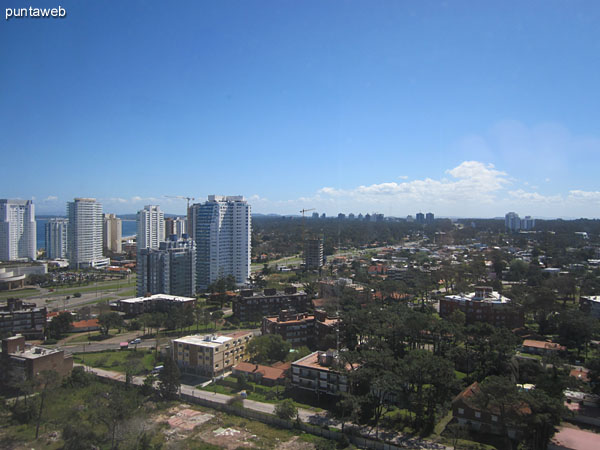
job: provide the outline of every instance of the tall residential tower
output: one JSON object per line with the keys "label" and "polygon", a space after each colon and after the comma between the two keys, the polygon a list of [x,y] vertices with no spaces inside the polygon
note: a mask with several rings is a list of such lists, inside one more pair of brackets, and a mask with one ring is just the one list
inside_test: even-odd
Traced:
{"label": "tall residential tower", "polygon": [[68,219],[60,218],[50,218],[45,226],[45,251],[47,259],[66,259],[68,251]]}
{"label": "tall residential tower", "polygon": [[68,228],[68,257],[71,268],[95,268],[107,266],[109,263],[109,259],[104,257],[102,252],[103,242],[103,224],[102,205],[93,198],[75,198],[73,202],[67,202]]}
{"label": "tall residential tower", "polygon": [[224,196],[210,195],[207,202],[193,205],[190,209],[194,212],[195,226],[194,238],[196,242],[197,286],[199,290],[205,289],[217,279],[233,275],[237,284],[241,285],[246,283],[250,275],[251,239],[251,208],[242,196]]}
{"label": "tall residential tower", "polygon": [[164,229],[164,214],[157,205],[148,205],[137,213],[137,247],[138,251],[145,248],[158,249],[160,242],[164,241],[165,232]]}
{"label": "tall residential tower", "polygon": [[24,259],[35,260],[37,256],[37,251],[35,211],[32,201],[26,200],[20,200],[0,199],[0,261],[6,261]]}
{"label": "tall residential tower", "polygon": [[122,221],[114,214],[104,214],[103,225],[103,245],[105,250],[116,253],[122,253]]}
{"label": "tall residential tower", "polygon": [[160,243],[159,249],[144,248],[138,251],[137,260],[137,295],[141,297],[150,294],[168,294],[180,296],[193,297],[196,293],[196,249],[194,241],[185,234],[179,240],[173,234],[169,240]]}

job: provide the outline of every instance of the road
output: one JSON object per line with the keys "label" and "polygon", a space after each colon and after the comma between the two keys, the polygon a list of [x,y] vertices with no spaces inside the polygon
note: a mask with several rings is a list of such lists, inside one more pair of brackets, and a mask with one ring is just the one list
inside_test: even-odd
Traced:
{"label": "road", "polygon": [[[385,439],[385,441],[409,448],[420,449],[451,450],[451,448],[435,442],[410,435],[406,435],[392,431],[379,430],[378,436]],[[321,426],[326,426],[341,429],[341,423],[327,415],[327,411],[318,413],[299,407],[298,412],[300,419],[304,422]],[[226,404],[233,396],[223,394],[210,392],[198,389],[194,386],[182,384],[180,388],[181,393],[194,397],[202,398],[214,402],[222,404]],[[246,399],[243,402],[243,406],[248,409],[264,413],[273,414],[275,405]],[[87,366],[83,366],[89,372],[94,373],[99,376],[112,379],[118,381],[125,382],[125,375],[117,372]],[[372,429],[361,428],[360,432],[364,437],[375,438],[376,431]],[[132,383],[138,385],[142,385],[145,377],[137,376],[132,378]]]}
{"label": "road", "polygon": [[[50,311],[52,308],[65,309],[71,309],[84,306],[108,299],[130,297],[130,295],[121,295],[135,288],[135,283],[123,280],[123,287],[111,288],[103,288],[102,282],[99,282],[98,289],[93,291],[85,291],[81,293],[81,297],[74,297],[73,293],[58,295],[46,288],[34,287],[39,290],[39,294],[24,297],[24,300],[34,302],[38,306],[47,306]],[[81,286],[82,290],[94,287],[94,284]],[[105,282],[105,284],[110,283],[114,285],[115,281]],[[67,295],[71,298],[66,299]],[[77,289],[75,287],[68,289]]]}
{"label": "road", "polygon": [[[195,386],[181,384],[181,393],[194,397],[203,398],[210,401],[222,404],[226,404],[233,396],[196,389]],[[340,428],[340,423],[329,418],[327,418],[323,412],[318,413],[305,409],[300,408],[298,412],[301,420],[305,422],[319,424],[326,424],[329,426]],[[121,373],[82,365],[86,371],[90,372],[102,377],[118,381],[125,382],[125,375]],[[274,413],[275,404],[264,403],[246,399],[242,401],[245,408],[256,411],[270,414]],[[133,378],[133,384],[142,385],[145,377],[137,376]]]}

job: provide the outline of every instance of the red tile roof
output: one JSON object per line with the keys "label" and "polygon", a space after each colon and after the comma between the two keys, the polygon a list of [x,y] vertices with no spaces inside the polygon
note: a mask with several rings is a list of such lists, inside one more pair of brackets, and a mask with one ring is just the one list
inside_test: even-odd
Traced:
{"label": "red tile roof", "polygon": [[559,344],[551,342],[542,341],[526,339],[522,345],[525,347],[529,347],[550,350],[563,351],[567,348]]}
{"label": "red tile roof", "polygon": [[259,365],[246,362],[242,362],[234,366],[233,370],[248,373],[261,373],[263,378],[273,380],[277,380],[285,377],[285,371],[281,369],[268,366]]}
{"label": "red tile roof", "polygon": [[87,328],[100,327],[99,324],[98,319],[91,319],[89,320],[85,320],[74,322],[72,323],[73,328]]}

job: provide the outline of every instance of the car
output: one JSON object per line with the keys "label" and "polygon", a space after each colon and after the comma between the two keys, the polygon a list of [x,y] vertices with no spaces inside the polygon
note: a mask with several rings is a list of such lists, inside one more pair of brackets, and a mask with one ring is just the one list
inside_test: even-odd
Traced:
{"label": "car", "polygon": [[161,365],[154,367],[154,369],[150,372],[153,374],[157,374],[159,373],[163,370],[164,366],[162,365]]}
{"label": "car", "polygon": [[136,338],[134,339],[129,343],[132,345],[140,344],[141,343],[141,339],[140,338]]}

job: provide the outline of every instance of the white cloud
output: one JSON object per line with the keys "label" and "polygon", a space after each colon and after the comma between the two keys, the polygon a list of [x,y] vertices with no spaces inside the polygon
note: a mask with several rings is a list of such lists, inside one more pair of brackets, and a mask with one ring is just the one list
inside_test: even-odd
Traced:
{"label": "white cloud", "polygon": [[563,193],[549,193],[540,192],[539,187],[527,182],[523,182],[527,189],[508,189],[515,184],[515,179],[506,171],[498,169],[492,164],[471,160],[443,172],[449,177],[419,179],[405,182],[384,182],[347,188],[341,188],[326,186],[320,189],[311,196],[306,196],[291,200],[270,201],[259,197],[255,203],[257,212],[271,212],[276,211],[288,214],[297,214],[301,208],[315,208],[330,215],[340,212],[380,212],[388,215],[403,216],[420,211],[431,211],[440,216],[486,217],[503,216],[505,212],[514,210],[521,214],[542,217],[575,217],[590,216],[600,202],[600,192],[573,190]]}
{"label": "white cloud", "polygon": [[590,191],[574,190],[570,190],[568,199],[572,201],[585,202],[600,202],[600,191]]}
{"label": "white cloud", "polygon": [[386,182],[378,184],[364,185],[348,190],[325,187],[317,192],[326,198],[350,198],[360,202],[368,201],[378,203],[386,203],[392,201],[396,201],[404,203],[408,200],[438,204],[446,202],[457,202],[470,201],[489,202],[493,200],[493,193],[498,191],[510,182],[506,173],[495,169],[492,164],[486,164],[476,161],[466,161],[454,168],[445,172],[452,176],[453,180],[444,179],[436,180],[429,178],[400,183],[394,182]]}
{"label": "white cloud", "polygon": [[42,201],[47,202],[53,202],[58,200],[58,197],[53,195],[49,195]]}
{"label": "white cloud", "polygon": [[533,203],[551,203],[555,204],[559,203],[563,201],[563,197],[559,195],[551,196],[547,196],[540,194],[537,192],[527,192],[521,189],[517,190],[508,192],[509,196],[516,200],[528,202]]}

